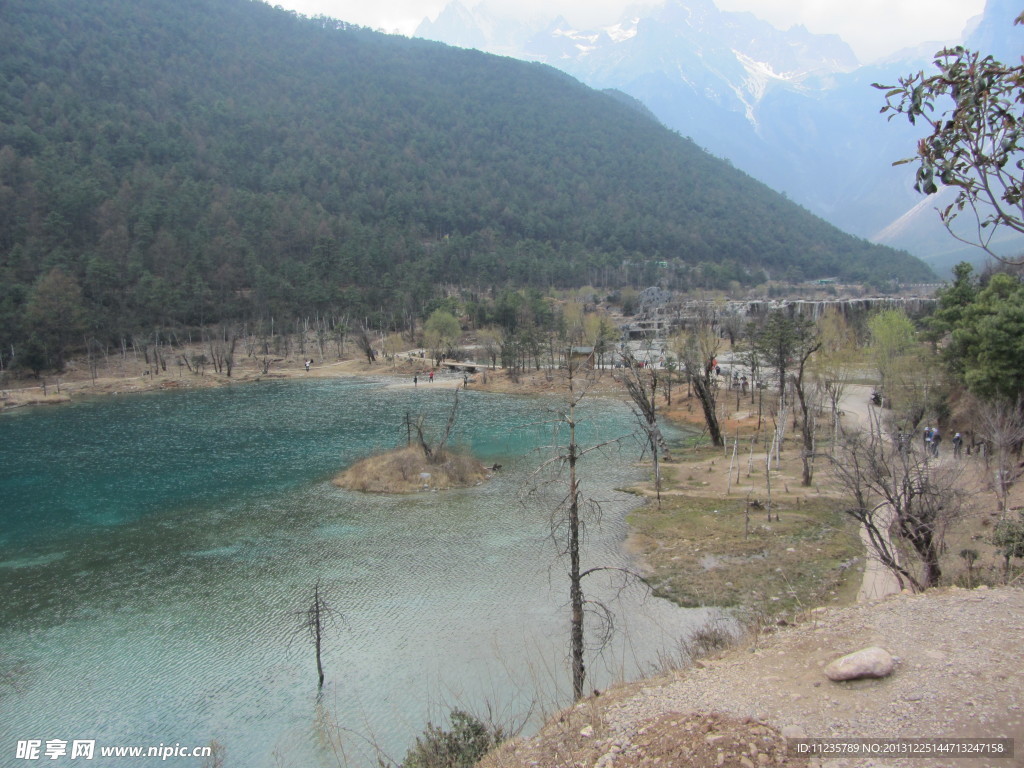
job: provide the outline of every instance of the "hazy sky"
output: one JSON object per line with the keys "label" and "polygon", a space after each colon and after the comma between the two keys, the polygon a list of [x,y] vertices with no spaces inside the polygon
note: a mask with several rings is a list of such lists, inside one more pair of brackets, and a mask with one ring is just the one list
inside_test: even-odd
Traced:
{"label": "hazy sky", "polygon": [[[730,11],[749,11],[783,29],[800,22],[813,32],[839,34],[865,63],[903,48],[926,42],[958,39],[968,19],[982,12],[986,0],[842,0],[717,0],[718,8]],[[309,15],[323,14],[368,27],[410,35],[425,17],[435,19],[448,0],[270,0],[270,2]],[[622,17],[626,8],[636,4],[637,0],[486,0],[490,6],[514,8],[515,15],[540,14],[546,19],[560,13],[573,25],[611,24]],[[468,7],[476,6],[478,0],[461,0]]]}

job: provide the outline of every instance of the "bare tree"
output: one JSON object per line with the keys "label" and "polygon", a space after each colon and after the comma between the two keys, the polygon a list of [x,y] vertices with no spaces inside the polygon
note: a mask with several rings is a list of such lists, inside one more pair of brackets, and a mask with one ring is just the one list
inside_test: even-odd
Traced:
{"label": "bare tree", "polygon": [[497,327],[482,329],[478,334],[479,341],[486,357],[489,361],[492,369],[496,367],[497,359],[501,353],[503,338],[503,331]]}
{"label": "bare tree", "polygon": [[307,635],[314,642],[318,681],[318,687],[322,689],[325,676],[322,663],[322,648],[323,638],[326,626],[335,618],[336,612],[326,601],[320,579],[318,578],[313,587],[313,593],[308,607],[297,612],[300,622],[296,632]]}
{"label": "bare tree", "polygon": [[831,427],[833,447],[838,438],[840,419],[840,411],[839,404],[849,384],[853,380],[856,369],[854,363],[858,350],[856,333],[840,312],[828,312],[822,319],[819,324],[822,347],[814,357],[811,366],[811,374],[820,390],[827,396],[831,412]]}
{"label": "bare tree", "polygon": [[814,440],[815,430],[815,417],[819,405],[813,391],[815,387],[807,387],[805,380],[808,360],[821,346],[821,342],[812,323],[799,326],[803,329],[793,350],[793,360],[792,367],[796,370],[791,376],[793,389],[796,393],[800,411],[800,423],[802,442],[801,454],[803,471],[802,485],[806,487],[811,485],[813,478],[813,459],[815,448]]}
{"label": "bare tree", "polygon": [[591,647],[601,649],[610,641],[614,627],[612,610],[601,601],[586,599],[582,584],[586,577],[599,572],[618,572],[626,582],[643,578],[626,568],[600,566],[582,569],[581,555],[586,519],[599,517],[600,509],[596,501],[583,499],[577,470],[579,462],[588,454],[620,442],[624,438],[617,438],[581,449],[577,437],[577,407],[587,394],[587,387],[579,385],[577,373],[590,366],[588,361],[574,360],[567,354],[566,380],[567,386],[566,410],[557,415],[556,424],[566,427],[568,434],[567,445],[554,445],[554,455],[543,463],[534,474],[535,481],[528,490],[528,494],[536,493],[543,484],[539,478],[544,471],[555,470],[556,479],[567,478],[567,492],[551,515],[551,535],[558,545],[560,554],[569,558],[570,608],[570,661],[574,701],[582,698],[586,679],[584,621],[587,612],[599,617],[601,628],[598,639]]}
{"label": "bare tree", "polygon": [[373,342],[369,330],[364,326],[358,329],[355,334],[355,339],[357,347],[361,350],[366,357],[369,364],[372,364],[376,359],[376,354],[373,347]]}
{"label": "bare tree", "polygon": [[333,325],[331,334],[336,346],[337,359],[341,360],[344,356],[345,350],[345,342],[349,327],[349,317],[346,315],[342,317],[334,317],[332,321]]}
{"label": "bare tree", "polygon": [[1007,507],[1007,496],[1009,488],[1021,476],[1021,469],[1018,462],[1014,460],[1024,442],[1024,404],[1019,400],[1015,402],[1005,399],[994,399],[977,403],[975,408],[978,432],[991,448],[986,454],[986,462],[991,454],[995,459],[996,487],[1000,511],[1005,514]]}
{"label": "bare tree", "polygon": [[655,481],[655,487],[659,508],[661,501],[661,478],[659,457],[663,455],[666,460],[671,461],[669,449],[658,425],[656,399],[659,376],[653,367],[642,367],[632,354],[627,351],[622,356],[624,367],[624,373],[621,379],[633,403],[634,413],[644,433],[647,445],[651,451]]}
{"label": "bare tree", "polygon": [[[433,446],[427,439],[424,432],[424,418],[421,414],[415,422],[411,422],[411,427],[416,430],[418,441],[427,461],[434,464],[442,463],[445,459],[445,449],[457,419],[459,400],[459,389],[455,388],[452,406],[443,433],[437,443]],[[407,414],[407,430],[410,422]]]}
{"label": "bare tree", "polygon": [[692,390],[700,402],[712,444],[717,447],[722,447],[724,443],[717,412],[717,398],[718,384],[713,362],[717,356],[720,339],[715,327],[713,310],[709,308],[701,311],[693,328],[677,351],[682,369]]}
{"label": "bare tree", "polygon": [[940,558],[947,528],[966,514],[967,496],[960,483],[961,465],[954,462],[940,462],[918,448],[906,433],[887,434],[878,413],[874,412],[867,431],[844,435],[831,464],[834,477],[853,499],[854,506],[845,510],[863,526],[880,561],[896,575],[900,583],[920,591],[936,585],[941,577]]}
{"label": "bare tree", "polygon": [[[234,355],[237,343],[237,337],[233,329],[226,325],[217,327],[215,334],[210,336],[208,340],[208,347],[211,362],[215,370],[219,374],[223,373],[230,377],[234,367]],[[159,355],[158,348],[154,355]]]}
{"label": "bare tree", "polygon": [[568,387],[569,409],[566,421],[569,431],[569,442],[565,455],[565,460],[569,471],[567,506],[567,553],[570,559],[570,606],[571,614],[570,647],[574,701],[582,698],[585,676],[583,634],[583,619],[584,597],[580,564],[580,540],[581,536],[580,513],[581,496],[577,474],[577,463],[580,457],[576,436],[576,422],[575,409],[578,402],[573,379],[574,366],[570,359],[568,366]]}

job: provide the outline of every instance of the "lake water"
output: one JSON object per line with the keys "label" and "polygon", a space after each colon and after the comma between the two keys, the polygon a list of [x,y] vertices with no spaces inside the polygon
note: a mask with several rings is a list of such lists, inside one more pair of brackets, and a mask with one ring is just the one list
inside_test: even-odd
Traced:
{"label": "lake water", "polygon": [[[369,765],[377,751],[398,762],[429,719],[442,723],[450,707],[495,712],[499,720],[550,711],[568,702],[566,565],[549,536],[551,507],[565,493],[562,483],[523,498],[554,437],[549,400],[465,392],[453,441],[504,467],[490,483],[463,491],[375,497],[342,491],[329,482],[336,472],[361,456],[404,443],[407,411],[441,428],[451,403],[451,390],[441,383],[416,389],[389,387],[389,380],[319,379],[109,398],[65,407],[16,412],[0,418],[0,766],[29,764],[14,755],[19,739],[95,740],[98,746],[225,745],[229,767]],[[619,633],[608,651],[587,658],[591,687],[650,670],[658,654],[706,617],[701,611],[683,611],[630,587],[620,597],[616,583],[592,581],[587,595],[613,601]],[[638,444],[630,440],[620,448],[593,453],[584,463],[584,491],[601,502],[601,519],[589,525],[585,561],[590,564],[624,565],[625,515],[636,499],[617,490],[640,477]],[[338,615],[324,642],[325,688],[318,697],[312,644],[296,630],[317,578]],[[635,421],[623,404],[591,399],[582,441],[591,444],[632,432]],[[136,765],[200,765],[199,759],[133,760]],[[58,766],[88,764],[65,757],[45,764]]]}

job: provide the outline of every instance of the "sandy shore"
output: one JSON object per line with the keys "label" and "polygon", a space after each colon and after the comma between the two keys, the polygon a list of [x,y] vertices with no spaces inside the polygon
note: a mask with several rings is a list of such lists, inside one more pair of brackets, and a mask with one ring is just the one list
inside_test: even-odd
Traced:
{"label": "sandy shore", "polygon": [[[467,385],[472,389],[491,392],[529,394],[556,393],[563,388],[556,372],[547,370],[525,372],[513,377],[505,369],[491,369],[481,365],[473,373],[450,370],[443,365],[435,367],[429,358],[421,358],[414,351],[371,364],[362,358],[314,362],[307,371],[304,357],[273,359],[265,373],[262,359],[246,358],[238,360],[230,376],[216,372],[210,365],[200,372],[190,371],[181,361],[180,354],[162,370],[132,355],[113,358],[93,374],[84,361],[73,360],[61,375],[47,374],[38,378],[6,376],[0,379],[0,410],[36,405],[52,405],[66,403],[79,398],[174,389],[225,386],[272,379],[328,378],[355,376],[385,377],[387,386],[397,388],[453,388]],[[607,370],[596,378],[594,391],[601,395],[617,394],[623,392]],[[436,373],[432,382],[429,376],[431,370]]]}

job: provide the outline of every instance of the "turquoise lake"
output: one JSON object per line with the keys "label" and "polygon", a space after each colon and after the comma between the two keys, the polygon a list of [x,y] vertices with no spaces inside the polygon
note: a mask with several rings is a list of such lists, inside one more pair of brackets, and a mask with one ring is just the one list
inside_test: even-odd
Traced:
{"label": "turquoise lake", "polygon": [[[228,766],[368,766],[380,755],[398,762],[429,719],[440,724],[453,706],[509,721],[548,713],[568,703],[566,564],[550,536],[550,512],[564,494],[564,484],[540,485],[533,475],[560,436],[551,424],[556,400],[464,392],[453,442],[502,467],[490,483],[464,490],[403,496],[361,495],[332,486],[332,475],[362,456],[404,443],[407,411],[441,429],[453,399],[447,382],[410,389],[383,378],[268,382],[216,389],[111,397],[55,408],[18,411],[0,417],[0,766],[27,764],[14,755],[18,740],[87,739],[104,746],[225,745]],[[611,580],[587,583],[588,596],[610,601],[619,629],[610,648],[588,657],[589,687],[651,671],[660,653],[707,617],[704,612],[682,610]],[[601,516],[588,525],[585,560],[589,564],[627,566],[625,516],[637,499],[618,490],[642,477],[639,443],[629,437],[619,447],[591,453],[583,464],[584,493],[600,502]],[[318,696],[312,643],[296,629],[317,578],[339,615],[324,639],[325,688]],[[587,399],[581,443],[593,444],[635,432],[635,418],[621,402]],[[198,765],[196,759],[137,760],[132,765]],[[42,761],[55,767],[98,763],[64,758]]]}

